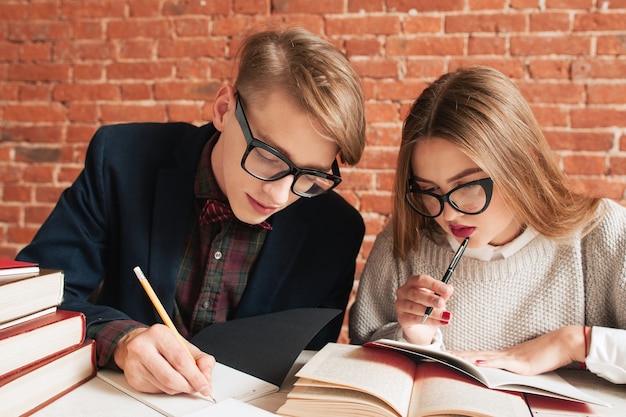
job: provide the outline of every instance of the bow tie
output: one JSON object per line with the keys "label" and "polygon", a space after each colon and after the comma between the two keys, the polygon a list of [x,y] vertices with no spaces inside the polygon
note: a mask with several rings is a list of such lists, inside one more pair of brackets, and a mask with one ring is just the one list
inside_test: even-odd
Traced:
{"label": "bow tie", "polygon": [[[217,222],[219,222],[230,219],[237,219],[229,205],[218,200],[208,199],[204,205],[200,217],[200,224],[207,224]],[[252,224],[242,223],[252,227],[260,227],[266,230],[272,230],[271,223],[264,221],[258,224]]]}

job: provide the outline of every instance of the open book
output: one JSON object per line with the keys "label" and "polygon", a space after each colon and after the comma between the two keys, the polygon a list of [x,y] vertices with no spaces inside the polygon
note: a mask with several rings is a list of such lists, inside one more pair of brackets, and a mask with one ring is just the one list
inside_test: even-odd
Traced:
{"label": "open book", "polygon": [[554,372],[550,372],[533,376],[526,376],[499,369],[479,367],[466,360],[443,351],[433,350],[421,346],[403,342],[385,339],[365,344],[366,348],[378,348],[398,352],[415,360],[424,360],[438,362],[463,373],[490,388],[536,394],[558,398],[607,406],[608,404],[577,389]]}
{"label": "open book", "polygon": [[449,415],[479,417],[529,417],[530,412],[521,394],[491,390],[449,368],[436,363],[417,364],[407,356],[380,349],[372,349],[359,346],[330,343],[318,352],[296,375],[298,379],[284,404],[276,413],[282,416],[301,417],[325,416],[330,417],[365,416],[398,417],[417,417]]}

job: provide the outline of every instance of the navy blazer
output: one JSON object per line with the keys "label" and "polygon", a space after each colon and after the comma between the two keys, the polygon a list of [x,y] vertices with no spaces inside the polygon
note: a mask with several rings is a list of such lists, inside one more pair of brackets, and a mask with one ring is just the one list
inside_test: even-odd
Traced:
{"label": "navy blazer", "polygon": [[[212,124],[197,127],[184,123],[136,123],[102,127],[95,133],[87,151],[84,169],[72,186],[63,192],[56,206],[28,246],[18,254],[17,259],[38,262],[42,268],[60,269],[65,272],[65,290],[61,308],[85,312],[88,325],[111,320],[132,319],[150,325],[161,321],[133,272],[135,265],[142,268],[167,311],[173,313],[176,281],[194,200],[194,181],[200,155],[206,142],[216,131]],[[252,316],[301,307],[337,308],[345,312],[355,273],[355,262],[364,234],[364,223],[359,213],[335,192],[309,199],[303,198],[271,217],[272,226],[251,273],[234,318]],[[343,319],[341,314],[321,331],[308,348],[316,349],[338,337]]]}

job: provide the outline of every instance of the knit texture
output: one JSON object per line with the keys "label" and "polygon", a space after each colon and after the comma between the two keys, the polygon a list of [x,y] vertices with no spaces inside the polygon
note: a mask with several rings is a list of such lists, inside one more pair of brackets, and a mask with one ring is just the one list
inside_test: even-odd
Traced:
{"label": "knit texture", "polygon": [[[453,350],[489,350],[509,347],[567,325],[588,325],[626,329],[626,208],[604,199],[600,209],[605,214],[596,227],[582,238],[580,233],[565,242],[557,242],[540,235],[510,257],[487,262],[465,257],[459,262],[451,282],[455,288],[454,293],[447,303],[447,309],[452,312],[451,324],[441,327],[445,349]],[[393,258],[392,230],[388,225],[377,238],[366,264],[361,278],[355,303],[351,308],[350,329],[351,343],[359,344],[380,338],[398,339],[403,335],[394,310],[395,292],[411,275],[426,274],[436,277],[442,276],[454,254],[448,245],[439,246],[426,237],[421,239],[419,250],[409,254],[406,263]]]}

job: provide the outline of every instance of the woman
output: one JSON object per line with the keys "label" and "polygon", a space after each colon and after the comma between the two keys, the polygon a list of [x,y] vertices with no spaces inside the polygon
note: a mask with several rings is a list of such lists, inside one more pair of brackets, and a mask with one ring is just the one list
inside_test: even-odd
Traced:
{"label": "woman", "polygon": [[[360,343],[383,337],[448,349],[481,366],[503,368],[520,374],[537,374],[578,362],[598,375],[617,383],[626,383],[626,209],[611,200],[587,197],[571,191],[526,101],[512,82],[502,74],[484,66],[447,73],[427,88],[414,103],[404,125],[396,175],[394,208],[391,222],[377,238],[363,272],[350,319],[351,343]],[[440,281],[456,249],[465,238],[470,237],[468,246],[449,284]],[[423,325],[422,320],[428,307],[434,308]]]}

